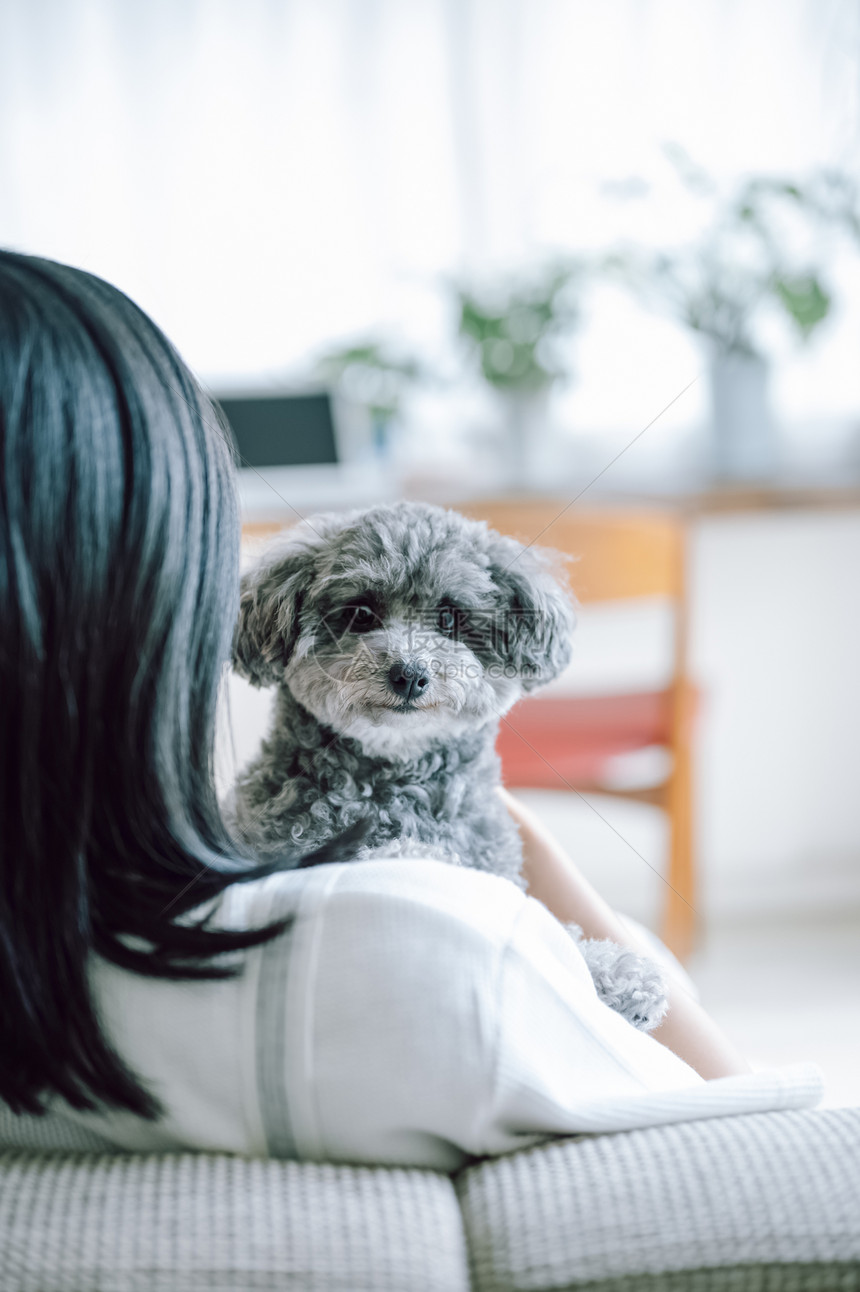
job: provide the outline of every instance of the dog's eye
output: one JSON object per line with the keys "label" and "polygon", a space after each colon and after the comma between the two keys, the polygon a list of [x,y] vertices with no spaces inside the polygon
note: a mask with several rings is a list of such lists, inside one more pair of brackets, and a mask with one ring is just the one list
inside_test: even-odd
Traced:
{"label": "dog's eye", "polygon": [[446,605],[441,607],[438,613],[438,625],[440,632],[448,636],[453,636],[458,630],[460,626],[460,613],[454,606]]}
{"label": "dog's eye", "polygon": [[371,607],[365,604],[352,605],[344,608],[344,626],[347,631],[354,633],[365,633],[377,626],[377,617]]}
{"label": "dog's eye", "polygon": [[487,612],[476,608],[465,610],[457,605],[447,602],[440,604],[436,611],[436,623],[439,632],[477,653],[485,647],[492,636],[492,624],[489,620]]}

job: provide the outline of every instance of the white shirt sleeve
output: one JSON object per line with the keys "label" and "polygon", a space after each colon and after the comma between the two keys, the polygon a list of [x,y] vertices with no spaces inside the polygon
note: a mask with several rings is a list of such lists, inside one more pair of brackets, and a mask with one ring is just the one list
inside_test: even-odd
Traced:
{"label": "white shirt sleeve", "polygon": [[808,1067],[705,1082],[674,1054],[600,1003],[575,942],[545,908],[504,879],[438,862],[399,859],[320,867],[304,882],[290,939],[284,991],[267,993],[270,1003],[258,1017],[257,1051],[271,1077],[260,1083],[262,1124],[283,1128],[280,1144],[270,1142],[270,1152],[287,1151],[301,1158],[455,1169],[469,1157],[508,1151],[552,1134],[616,1130],[768,1108],[810,1106],[820,1098],[820,1077]]}

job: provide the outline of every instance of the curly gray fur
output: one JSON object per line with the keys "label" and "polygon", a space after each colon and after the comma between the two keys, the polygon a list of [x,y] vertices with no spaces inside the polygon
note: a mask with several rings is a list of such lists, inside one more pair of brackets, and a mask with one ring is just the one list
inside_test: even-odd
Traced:
{"label": "curly gray fur", "polygon": [[582,930],[576,923],[565,926],[577,942],[595,985],[599,998],[639,1030],[651,1031],[660,1024],[668,1010],[665,974],[654,961],[608,940],[584,939]]}
{"label": "curly gray fur", "polygon": [[[255,686],[278,686],[273,724],[256,758],[237,782],[231,809],[234,827],[263,858],[315,849],[361,819],[368,823],[365,851],[385,846],[403,856],[425,849],[452,862],[500,874],[524,888],[520,834],[497,793],[501,770],[494,745],[500,719],[520,696],[557,676],[569,661],[575,614],[550,553],[523,545],[457,513],[425,504],[401,503],[360,512],[315,517],[290,531],[243,580],[239,619],[234,639],[234,667]],[[655,1012],[653,978],[632,953],[620,954],[617,971],[605,957],[594,976],[601,997],[642,1028]],[[639,997],[633,981],[641,969]]]}
{"label": "curly gray fur", "polygon": [[389,845],[389,852],[406,854],[402,841],[431,848],[435,857],[500,874],[524,887],[520,872],[522,857],[520,838],[513,820],[492,788],[500,782],[499,762],[493,746],[495,730],[474,733],[454,744],[436,745],[412,759],[395,762],[365,753],[358,741],[337,735],[302,708],[285,686],[277,694],[273,726],[257,757],[237,783],[234,810],[235,826],[261,857],[275,857],[283,852],[311,851],[361,819],[370,825],[363,852]]}

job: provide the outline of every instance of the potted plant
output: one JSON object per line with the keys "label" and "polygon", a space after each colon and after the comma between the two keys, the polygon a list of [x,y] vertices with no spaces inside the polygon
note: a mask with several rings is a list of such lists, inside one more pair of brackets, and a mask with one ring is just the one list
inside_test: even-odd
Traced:
{"label": "potted plant", "polygon": [[373,456],[381,460],[389,456],[394,431],[401,415],[404,399],[409,389],[425,377],[423,367],[414,357],[396,349],[391,343],[383,339],[370,338],[334,347],[324,352],[316,362],[316,373],[319,379],[332,386],[346,402],[360,409],[368,421],[368,436]]}
{"label": "potted plant", "polygon": [[630,246],[607,257],[607,268],[619,273],[645,303],[667,311],[704,340],[710,368],[712,460],[716,475],[728,479],[752,479],[770,476],[776,464],[776,446],[768,396],[769,365],[762,334],[768,315],[785,321],[800,341],[806,343],[831,312],[833,293],[826,271],[821,234],[825,229],[843,231],[860,240],[860,229],[854,185],[844,174],[821,170],[803,182],[783,178],[753,177],[721,197],[714,182],[677,148],[669,154],[687,190],[710,203],[711,215],[701,235],[687,244],[663,251]]}
{"label": "potted plant", "polygon": [[549,394],[554,384],[569,374],[561,344],[577,327],[581,318],[580,299],[585,267],[578,261],[545,265],[532,274],[481,286],[459,284],[455,286],[459,334],[474,365],[501,403],[506,471],[510,484],[522,487],[533,481],[535,461],[541,441],[546,435]]}

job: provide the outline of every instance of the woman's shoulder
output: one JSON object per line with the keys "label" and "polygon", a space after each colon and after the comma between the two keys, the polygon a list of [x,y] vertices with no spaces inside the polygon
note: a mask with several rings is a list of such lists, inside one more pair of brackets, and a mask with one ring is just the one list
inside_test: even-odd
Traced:
{"label": "woman's shoulder", "polygon": [[384,919],[401,917],[413,923],[422,919],[466,924],[479,936],[507,936],[512,921],[527,899],[511,881],[477,870],[422,857],[392,858],[382,856],[277,873],[260,880],[231,885],[224,893],[214,920],[224,928],[253,928],[278,919],[303,920],[335,911],[344,916],[357,917],[373,906]]}
{"label": "woman's shoulder", "polygon": [[285,872],[227,887],[216,907],[200,908],[214,926],[245,930],[283,919],[285,932],[241,954],[241,972],[229,979],[183,982],[142,978],[101,961],[93,968],[93,983],[106,1030],[115,1048],[162,1101],[166,1113],[156,1125],[128,1117],[89,1119],[87,1124],[127,1148],[191,1147],[301,1158],[412,1162],[448,1169],[463,1158],[447,1141],[466,1143],[491,1077],[501,965],[520,915],[530,901],[510,880],[435,860],[376,858]]}

